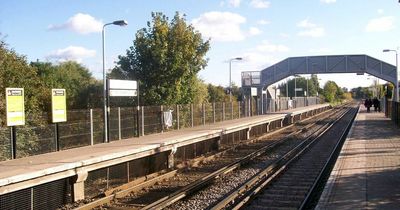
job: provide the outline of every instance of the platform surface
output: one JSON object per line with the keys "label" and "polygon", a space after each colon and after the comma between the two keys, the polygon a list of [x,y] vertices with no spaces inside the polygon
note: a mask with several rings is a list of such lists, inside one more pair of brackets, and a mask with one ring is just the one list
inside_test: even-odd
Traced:
{"label": "platform surface", "polygon": [[184,144],[189,144],[194,141],[200,141],[225,132],[232,132],[245,126],[251,126],[276,120],[282,119],[293,111],[297,111],[322,108],[328,106],[328,103],[289,110],[284,113],[283,112],[231,120],[200,126],[156,134],[149,135],[141,137],[122,140],[104,144],[99,144],[56,152],[0,162],[0,194],[4,193],[8,190],[2,190],[2,187],[13,183],[16,183],[31,179],[61,172],[76,173],[75,170],[79,168],[107,161],[125,157],[133,154],[142,153],[155,154],[153,153],[172,145],[180,146]]}
{"label": "platform surface", "polygon": [[381,113],[372,112],[367,113],[364,107],[362,106],[347,139],[326,185],[316,209],[400,209],[400,128],[398,127]]}

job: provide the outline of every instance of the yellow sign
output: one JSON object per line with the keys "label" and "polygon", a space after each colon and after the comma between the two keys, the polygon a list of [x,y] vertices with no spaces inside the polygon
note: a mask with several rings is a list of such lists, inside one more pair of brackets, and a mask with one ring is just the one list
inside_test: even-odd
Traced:
{"label": "yellow sign", "polygon": [[6,108],[7,122],[7,126],[25,125],[24,101],[24,89],[22,88],[6,88]]}
{"label": "yellow sign", "polygon": [[52,89],[52,121],[53,123],[62,122],[66,122],[67,120],[66,100],[66,93],[65,89]]}

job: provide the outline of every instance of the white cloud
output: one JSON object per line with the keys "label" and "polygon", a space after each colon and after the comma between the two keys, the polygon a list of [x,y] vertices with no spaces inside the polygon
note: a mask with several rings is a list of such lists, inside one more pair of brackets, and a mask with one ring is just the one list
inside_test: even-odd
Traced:
{"label": "white cloud", "polygon": [[57,30],[68,29],[81,34],[85,34],[101,32],[102,30],[103,23],[99,20],[96,19],[88,14],[78,13],[73,16],[67,20],[68,21],[60,25],[49,25],[48,28],[50,30]]}
{"label": "white cloud", "polygon": [[257,21],[257,24],[262,25],[266,25],[272,23],[270,21],[266,20],[261,20]]}
{"label": "white cloud", "polygon": [[288,52],[290,50],[287,46],[279,44],[273,44],[266,40],[263,40],[261,44],[256,47],[256,50],[260,52],[267,52],[271,53],[284,52]]}
{"label": "white cloud", "polygon": [[249,31],[249,35],[251,35],[252,36],[261,34],[263,32],[261,30],[255,27],[250,27]]}
{"label": "white cloud", "polygon": [[325,35],[325,30],[323,27],[319,26],[318,25],[311,22],[307,19],[303,20],[298,23],[297,22],[297,27],[304,29],[299,32],[298,33],[299,36],[303,36],[316,38],[317,37],[321,37]]}
{"label": "white cloud", "polygon": [[321,27],[315,27],[317,28],[312,28],[308,30],[304,30],[299,32],[298,35],[301,36],[311,37],[315,38],[324,36],[325,34],[325,29]]}
{"label": "white cloud", "polygon": [[316,24],[312,23],[307,19],[300,21],[297,25],[297,27],[306,28],[312,28],[316,27]]}
{"label": "white cloud", "polygon": [[251,0],[250,5],[252,7],[260,9],[267,8],[270,6],[270,2],[269,1],[261,0]]}
{"label": "white cloud", "polygon": [[280,37],[285,38],[290,38],[290,35],[287,33],[280,33],[280,35],[279,33]]}
{"label": "white cloud", "polygon": [[95,50],[90,50],[83,47],[77,46],[69,46],[63,49],[59,49],[50,53],[46,58],[52,60],[59,62],[70,60],[76,61],[80,63],[82,62],[83,58],[93,57],[97,54]]}
{"label": "white cloud", "polygon": [[326,53],[330,53],[333,51],[327,48],[320,48],[318,49],[309,49],[308,52],[316,54]]}
{"label": "white cloud", "polygon": [[246,22],[246,18],[238,14],[227,12],[222,12],[214,11],[212,12],[207,12],[192,20],[191,22],[196,29],[200,31],[205,38],[210,38],[214,41],[240,41],[245,39],[246,34],[240,27],[240,25]]}
{"label": "white cloud", "polygon": [[383,14],[384,12],[384,10],[382,9],[378,9],[377,12],[379,14]]}
{"label": "white cloud", "polygon": [[330,4],[332,3],[335,3],[337,1],[335,0],[319,0],[323,3]]}
{"label": "white cloud", "polygon": [[368,32],[382,32],[389,31],[395,28],[394,21],[395,23],[395,18],[392,16],[386,16],[378,18],[372,19],[368,22],[368,23],[365,29]]}
{"label": "white cloud", "polygon": [[229,0],[228,3],[229,5],[236,8],[240,6],[241,0]]}

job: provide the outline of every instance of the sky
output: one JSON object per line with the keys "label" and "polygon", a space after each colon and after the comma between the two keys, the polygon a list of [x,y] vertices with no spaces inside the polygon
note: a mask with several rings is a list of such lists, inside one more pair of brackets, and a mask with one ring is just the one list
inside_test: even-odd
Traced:
{"label": "sky", "polygon": [[[204,39],[211,39],[211,48],[206,56],[209,60],[208,66],[198,74],[207,83],[225,86],[229,86],[229,59],[242,56],[243,60],[232,63],[232,81],[240,86],[241,71],[259,71],[289,57],[321,55],[365,54],[395,65],[395,53],[383,53],[382,49],[398,49],[400,29],[400,3],[396,0],[237,0],[151,0],[143,1],[121,0],[17,0],[0,0],[0,35],[7,44],[18,53],[26,56],[29,61],[47,61],[56,63],[68,60],[74,60],[86,66],[96,78],[102,79],[102,42],[101,31],[103,24],[122,19],[127,21],[128,25],[124,27],[112,25],[106,27],[106,69],[112,68],[119,55],[124,55],[133,42],[137,30],[146,27],[147,21],[151,20],[151,12],[161,12],[172,18],[176,12],[186,15],[186,21],[202,34]],[[319,76],[322,84],[328,80],[332,80],[342,87],[352,88],[360,86],[369,86],[373,81],[366,76],[358,76],[351,74],[327,74]]]}

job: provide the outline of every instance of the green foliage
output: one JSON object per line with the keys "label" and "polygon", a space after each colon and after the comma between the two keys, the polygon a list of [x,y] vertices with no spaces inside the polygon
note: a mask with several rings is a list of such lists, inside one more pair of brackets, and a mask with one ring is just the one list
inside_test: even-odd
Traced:
{"label": "green foliage", "polygon": [[[304,91],[307,91],[307,81],[308,83],[308,91],[309,91],[308,95],[311,96],[316,96],[317,92],[321,93],[317,76],[316,75],[312,75],[310,79],[307,79],[303,77],[300,77],[296,78],[296,88],[301,88],[304,90],[302,91],[297,91],[296,96],[299,97],[304,97],[306,96]],[[295,79],[290,79],[288,82],[289,97],[294,97],[295,95],[294,91],[295,87]],[[286,90],[286,83],[282,84],[278,85],[279,90],[280,88],[281,96],[287,97]]]}
{"label": "green foliage", "polygon": [[6,112],[5,101],[5,88],[11,87],[20,88],[24,88],[25,94],[25,103],[26,115],[33,121],[28,121],[28,124],[32,122],[41,115],[40,111],[44,104],[45,99],[43,82],[42,82],[37,74],[36,69],[28,65],[25,57],[18,54],[12,50],[7,48],[7,46],[4,42],[0,40],[0,90],[3,91],[0,95],[0,122],[1,126],[5,126],[5,110]]}
{"label": "green foliage", "polygon": [[367,87],[356,87],[358,88],[353,88],[351,91],[353,99],[354,98],[359,99],[372,98],[373,94],[371,90]]}
{"label": "green foliage", "polygon": [[327,81],[324,86],[323,90],[323,94],[325,98],[325,100],[332,103],[332,102],[341,101],[339,100],[343,99],[343,91],[335,82],[331,81]]}
{"label": "green foliage", "polygon": [[[67,107],[70,109],[76,109],[83,108],[92,107],[94,102],[93,97],[101,96],[98,89],[103,85],[101,84],[94,79],[88,69],[81,65],[73,61],[68,61],[55,65],[50,63],[36,62],[32,62],[31,66],[36,68],[41,81],[43,82],[46,89],[46,97],[50,99],[50,90],[53,88],[62,88],[66,89],[67,93]],[[52,101],[46,100],[46,110],[50,110],[51,102]],[[94,95],[93,93],[98,93]]]}
{"label": "green foliage", "polygon": [[[26,124],[40,126],[41,122],[40,117],[42,113],[41,109],[45,100],[43,83],[38,76],[35,68],[29,66],[24,56],[19,55],[15,52],[7,47],[7,45],[0,39],[0,90],[5,92],[0,93],[0,126],[6,126],[6,111],[5,88],[9,87],[24,88],[25,98],[25,106]],[[19,126],[19,129],[17,145],[19,152],[19,157],[35,153],[39,147],[38,137],[31,127]],[[9,157],[9,144],[5,146],[0,149],[0,158]],[[0,138],[4,140],[9,138],[9,132],[0,132]]]}
{"label": "green foliage", "polygon": [[214,102],[218,102],[229,101],[229,95],[226,94],[224,88],[221,86],[215,86],[211,84],[208,84],[207,88],[208,92],[208,102],[212,103]]}
{"label": "green foliage", "polygon": [[113,78],[132,79],[140,79],[140,90],[141,102],[147,105],[164,104],[180,104],[191,103],[195,101],[196,95],[200,92],[195,88],[202,88],[198,85],[193,85],[197,80],[197,73],[207,65],[207,61],[204,57],[209,49],[209,41],[203,41],[200,33],[194,30],[193,26],[187,24],[185,18],[176,13],[173,19],[169,22],[168,18],[161,13],[152,13],[152,21],[147,23],[147,27],[138,31],[132,46],[128,49],[125,56],[119,56],[118,65],[109,76]]}

